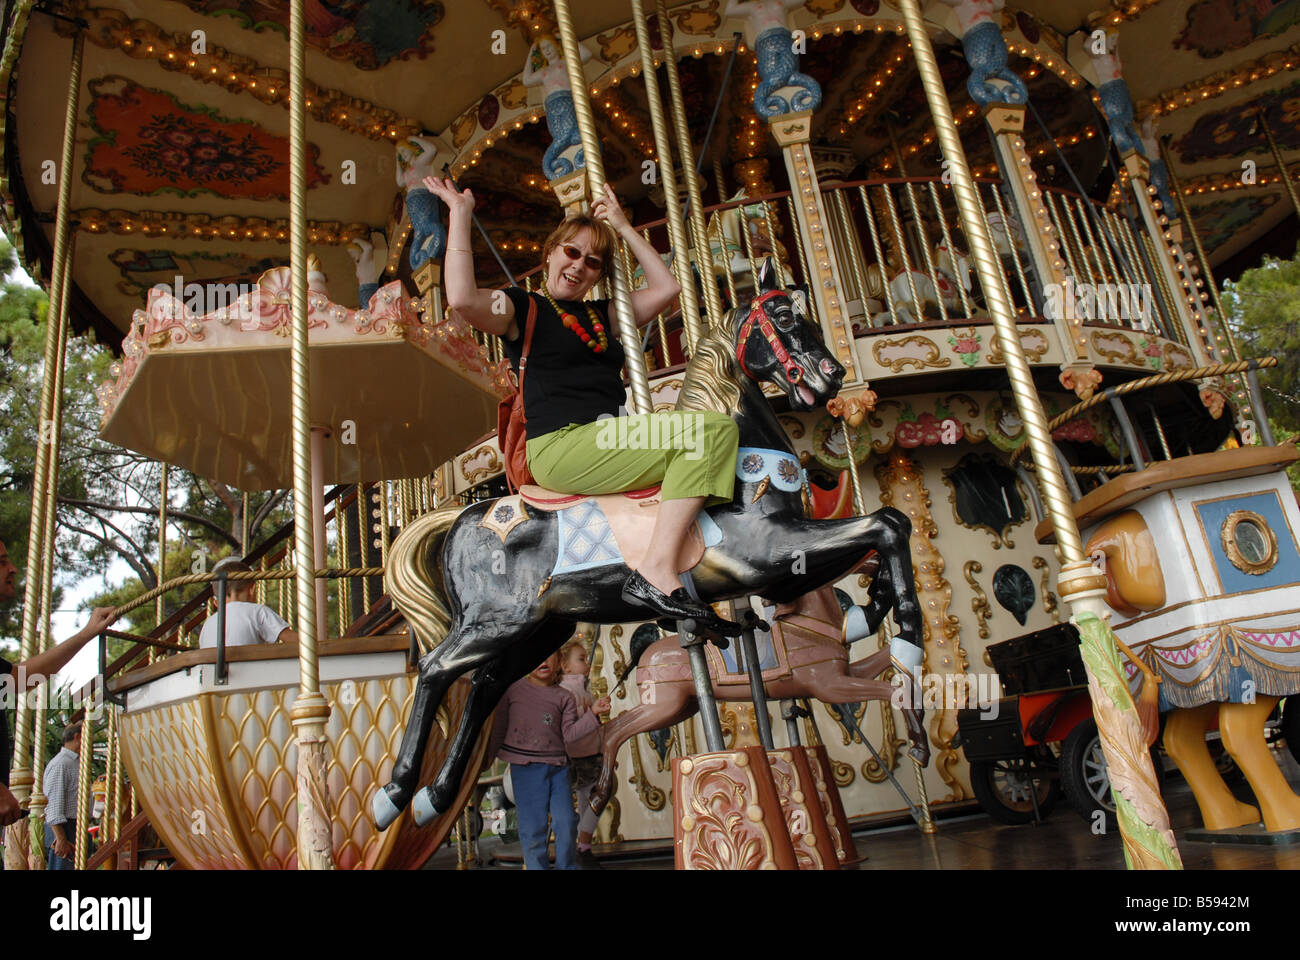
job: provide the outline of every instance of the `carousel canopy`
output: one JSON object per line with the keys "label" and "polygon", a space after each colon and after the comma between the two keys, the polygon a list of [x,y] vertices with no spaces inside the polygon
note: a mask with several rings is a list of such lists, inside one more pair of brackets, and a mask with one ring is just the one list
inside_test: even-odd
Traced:
{"label": "carousel canopy", "polygon": [[[75,231],[73,322],[117,346],[154,283],[250,282],[288,259],[287,4],[262,0],[68,0],[43,7],[87,22],[71,204]],[[406,227],[393,152],[415,134],[437,149],[434,171],[446,165],[475,191],[482,221],[515,273],[528,269],[560,211],[541,168],[550,137],[542,109],[543,89],[521,80],[531,44],[554,31],[554,10],[543,0],[307,0],[309,107],[308,209],[312,240],[336,302],[357,306],[348,242],[383,229],[392,241],[385,280],[410,278],[402,243]],[[1027,80],[1033,103],[1086,188],[1106,196],[1105,128],[1085,84],[1066,60],[1066,37],[1080,29],[1114,28],[1139,120],[1156,119],[1213,265],[1257,248],[1291,213],[1253,109],[1265,110],[1284,152],[1300,145],[1300,0],[1248,3],[1232,0],[1024,0],[1002,11],[1012,68]],[[856,176],[938,173],[940,161],[923,95],[896,9],[886,0],[808,0],[789,12],[789,24],[808,34],[801,66],[825,91],[812,131],[829,171]],[[3,156],[6,226],[30,267],[48,278],[72,24],[33,10],[12,67]],[[722,92],[722,75],[741,19],[727,17],[719,0],[668,3],[688,114],[698,149],[716,98],[723,99],[705,171],[706,203],[717,199],[713,160],[720,160],[726,191],[786,188],[776,146],[754,117],[750,94],[756,75],[752,50],[745,49]],[[663,216],[641,171],[654,150],[628,4],[573,0],[608,173],[639,221]],[[961,46],[945,28],[947,6],[927,7],[954,111],[975,121]],[[1045,134],[1031,123],[1027,139],[1043,184],[1074,188]],[[962,125],[972,164],[988,173],[993,156],[981,122]],[[480,281],[504,278],[480,245]],[[1243,161],[1255,162],[1254,182],[1243,185]]]}

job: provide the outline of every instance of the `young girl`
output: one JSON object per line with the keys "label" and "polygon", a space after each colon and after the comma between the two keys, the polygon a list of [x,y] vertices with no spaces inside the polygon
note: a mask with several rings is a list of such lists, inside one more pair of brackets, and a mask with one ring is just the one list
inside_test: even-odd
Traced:
{"label": "young girl", "polygon": [[[590,793],[600,772],[601,760],[601,739],[598,731],[571,743],[566,743],[566,750],[570,759],[570,772],[577,798],[578,820],[577,848],[579,862],[584,866],[595,866],[591,851],[591,843],[598,817],[588,804]],[[569,640],[561,649],[560,654],[563,674],[560,685],[572,694],[580,716],[584,717],[593,708],[593,699],[588,689],[587,681],[590,668],[585,645],[581,639]]]}
{"label": "young girl", "polygon": [[551,655],[528,676],[511,685],[498,706],[492,752],[509,763],[526,868],[530,870],[550,870],[547,853],[548,817],[556,839],[556,869],[577,869],[575,841],[576,825],[565,747],[596,731],[600,724],[597,714],[609,710],[609,698],[596,702],[594,711],[580,717],[572,696],[557,684],[561,661],[558,653]]}

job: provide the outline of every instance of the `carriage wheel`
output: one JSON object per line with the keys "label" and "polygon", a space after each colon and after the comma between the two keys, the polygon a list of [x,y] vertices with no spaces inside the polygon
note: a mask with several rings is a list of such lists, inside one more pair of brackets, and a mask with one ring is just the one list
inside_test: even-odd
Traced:
{"label": "carriage wheel", "polygon": [[1034,822],[1034,812],[1032,788],[1036,793],[1040,817],[1046,817],[1061,796],[1059,786],[1054,778],[1034,779],[1030,774],[1030,768],[1024,759],[993,761],[975,761],[970,764],[971,783],[975,796],[981,807],[992,819],[1010,826]]}
{"label": "carriage wheel", "polygon": [[[1096,722],[1090,718],[1077,724],[1063,742],[1060,760],[1060,774],[1061,786],[1068,803],[1086,820],[1093,821],[1098,810],[1104,815],[1107,831],[1114,829],[1117,824],[1114,800]],[[1162,780],[1162,762],[1153,750],[1151,756],[1158,788]]]}

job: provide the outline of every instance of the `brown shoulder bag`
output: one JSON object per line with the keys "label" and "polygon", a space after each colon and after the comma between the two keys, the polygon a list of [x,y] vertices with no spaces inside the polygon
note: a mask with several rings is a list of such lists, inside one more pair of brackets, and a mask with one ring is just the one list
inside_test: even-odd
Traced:
{"label": "brown shoulder bag", "polygon": [[517,492],[522,485],[535,483],[527,464],[526,439],[526,419],[524,409],[524,384],[527,360],[530,352],[537,312],[537,301],[529,294],[529,305],[525,326],[524,341],[519,365],[517,390],[498,404],[498,441],[503,458],[508,486],[512,492]]}

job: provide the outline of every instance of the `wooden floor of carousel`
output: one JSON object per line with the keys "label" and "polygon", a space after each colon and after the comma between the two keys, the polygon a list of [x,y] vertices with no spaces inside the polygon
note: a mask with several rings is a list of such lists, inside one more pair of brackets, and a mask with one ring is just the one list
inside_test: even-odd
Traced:
{"label": "wooden floor of carousel", "polygon": [[[868,859],[844,869],[865,870],[910,869],[1123,869],[1124,863],[1121,840],[1117,829],[1101,836],[1092,835],[1089,824],[1062,800],[1040,825],[1007,826],[995,823],[976,806],[937,821],[938,834],[924,838],[910,821],[885,825],[855,825],[853,833],[858,850]],[[1200,814],[1188,785],[1169,763],[1164,774],[1164,797],[1186,869],[1242,870],[1300,869],[1300,845],[1276,846],[1223,845],[1188,841],[1185,831],[1202,826]],[[666,841],[636,841],[615,845],[596,845],[594,849],[603,870],[672,870],[672,845]],[[519,845],[484,836],[479,845],[479,859],[473,869],[521,869],[522,859]],[[455,869],[458,864],[454,845],[441,847],[423,869]],[[1300,793],[1300,769],[1285,750],[1274,751],[1290,784]],[[1234,794],[1244,801],[1253,802],[1248,784],[1234,787]]]}

